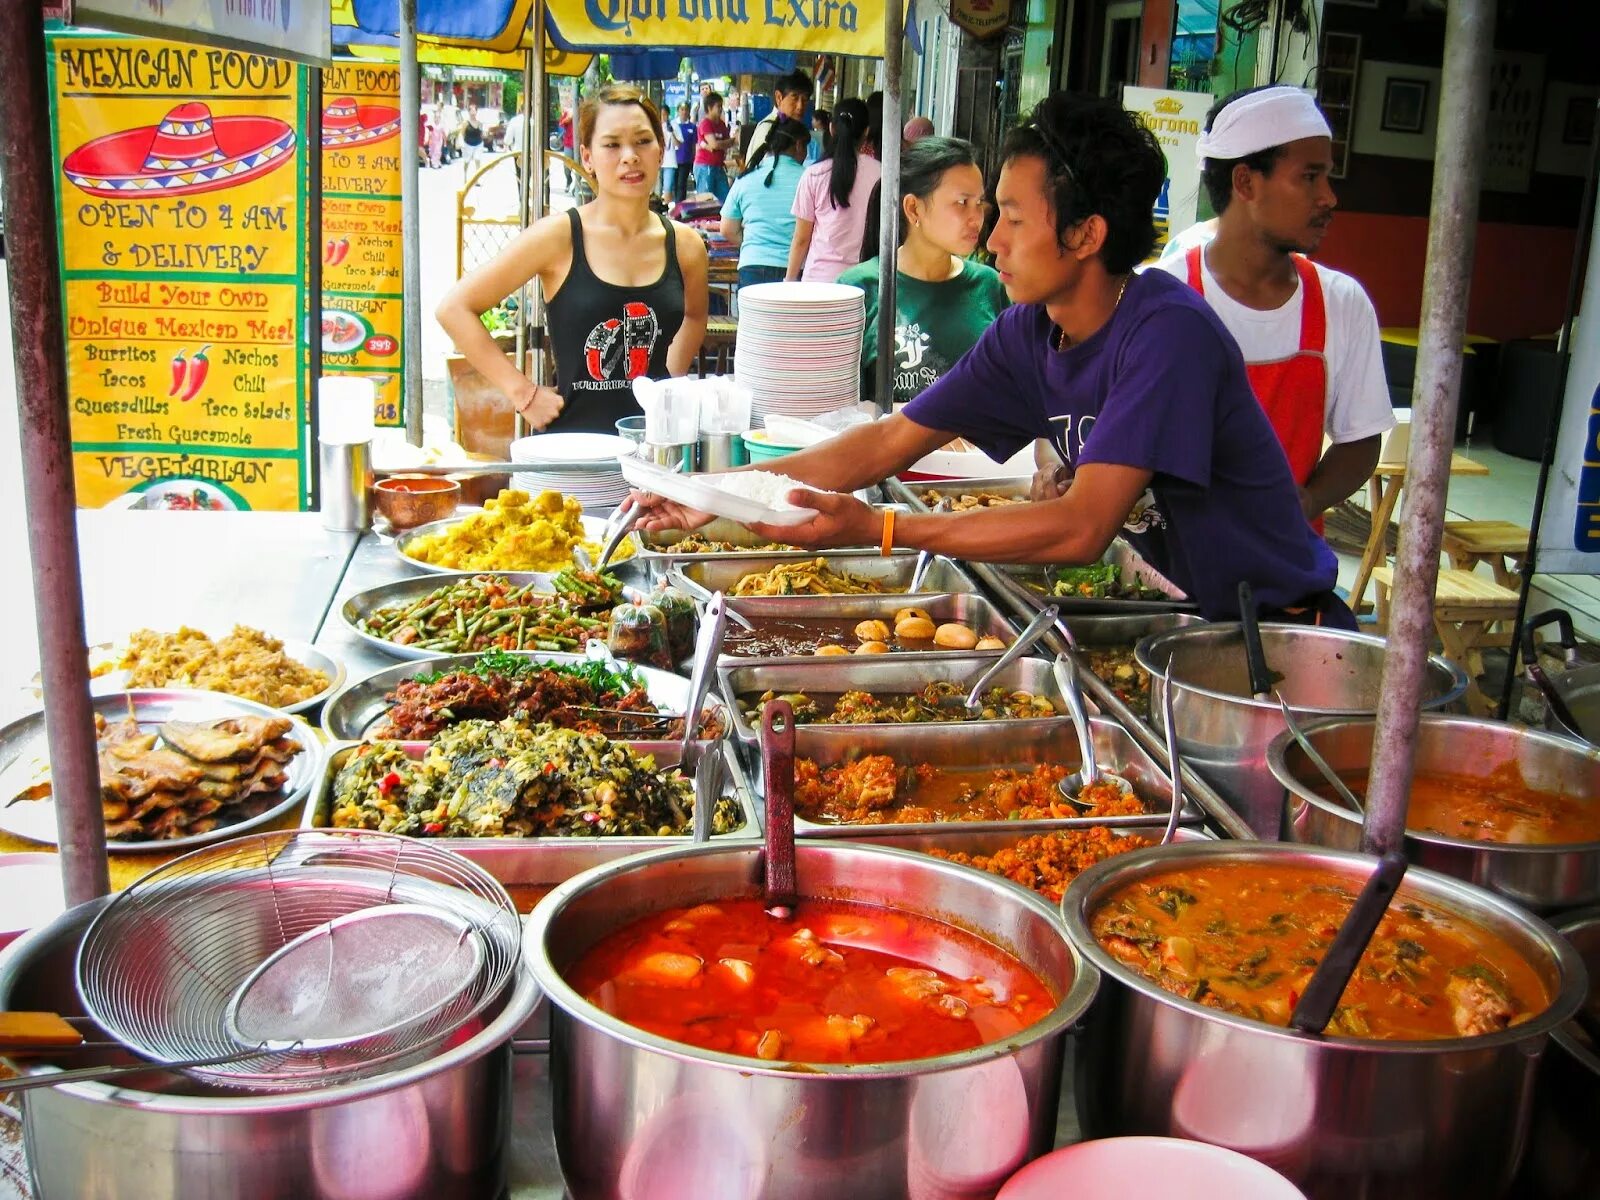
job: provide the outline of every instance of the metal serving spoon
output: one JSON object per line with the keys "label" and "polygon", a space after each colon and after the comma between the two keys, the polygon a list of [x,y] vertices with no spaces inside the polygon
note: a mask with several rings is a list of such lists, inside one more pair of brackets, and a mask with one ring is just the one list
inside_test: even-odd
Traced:
{"label": "metal serving spoon", "polygon": [[1081,792],[1102,780],[1111,782],[1126,795],[1133,795],[1132,785],[1120,776],[1101,772],[1098,766],[1093,737],[1081,686],[1077,678],[1075,662],[1068,654],[1057,655],[1053,668],[1054,676],[1068,706],[1078,739],[1082,765],[1080,770],[1063,778],[1058,785],[1059,791],[1068,802],[1087,812],[1094,805],[1081,799]]}
{"label": "metal serving spoon", "polygon": [[[1041,610],[1012,644],[993,664],[979,676],[961,704],[967,713],[978,713],[982,709],[981,697],[991,683],[1002,671],[1029,651],[1047,633],[1058,617],[1058,607],[1051,605]],[[955,697],[940,697],[940,707],[955,707]]]}

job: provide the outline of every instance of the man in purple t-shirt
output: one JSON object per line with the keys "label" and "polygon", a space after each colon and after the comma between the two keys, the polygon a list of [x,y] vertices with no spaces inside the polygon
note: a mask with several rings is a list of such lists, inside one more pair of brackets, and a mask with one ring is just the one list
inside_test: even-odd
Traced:
{"label": "man in purple t-shirt", "polygon": [[[1239,350],[1202,297],[1163,272],[1131,273],[1155,245],[1152,207],[1165,175],[1162,154],[1149,131],[1112,101],[1058,93],[1041,102],[1029,123],[1007,134],[996,192],[1000,218],[988,242],[1012,304],[959,363],[900,413],[781,460],[776,469],[830,493],[796,490],[790,502],[820,510],[802,526],[753,526],[763,537],[813,547],[890,542],[976,561],[1093,563],[1120,533],[1215,620],[1238,617],[1237,584],[1248,580],[1266,617],[1355,626],[1349,611],[1333,593],[1337,561],[1304,520],[1284,453],[1250,389]],[[1039,503],[948,514],[887,516],[841,492],[878,482],[956,437],[967,437],[1000,461],[1035,439],[1047,439],[1067,466],[1064,491]],[[706,517],[653,498],[645,528],[690,527]]]}

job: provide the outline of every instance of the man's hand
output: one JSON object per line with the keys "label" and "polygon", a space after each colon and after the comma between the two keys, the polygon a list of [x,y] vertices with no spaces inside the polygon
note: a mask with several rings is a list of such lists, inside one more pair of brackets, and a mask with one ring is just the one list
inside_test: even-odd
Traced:
{"label": "man's hand", "polygon": [[813,549],[874,545],[882,538],[883,514],[849,494],[795,489],[787,497],[790,504],[817,510],[817,516],[800,525],[748,524],[749,528],[758,535],[772,541]]}
{"label": "man's hand", "polygon": [[635,489],[630,492],[630,504],[644,510],[636,528],[645,531],[678,530],[689,531],[699,528],[714,519],[714,514],[704,512],[654,494]]}
{"label": "man's hand", "polygon": [[521,414],[532,430],[541,431],[547,428],[564,409],[564,399],[555,389],[534,384],[531,380],[512,398],[516,413]]}
{"label": "man's hand", "polygon": [[1034,473],[1030,487],[1030,500],[1037,502],[1055,499],[1064,494],[1071,482],[1072,474],[1068,466],[1058,465],[1042,467]]}

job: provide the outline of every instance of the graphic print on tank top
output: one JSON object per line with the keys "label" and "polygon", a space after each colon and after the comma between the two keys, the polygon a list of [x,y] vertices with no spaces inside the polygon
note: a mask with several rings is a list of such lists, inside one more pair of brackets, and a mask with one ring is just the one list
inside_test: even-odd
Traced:
{"label": "graphic print on tank top", "polygon": [[623,304],[623,316],[609,318],[595,326],[586,337],[584,344],[584,363],[590,380],[609,387],[629,386],[634,378],[648,374],[652,355],[661,333],[661,325],[653,309],[647,303],[632,301]]}

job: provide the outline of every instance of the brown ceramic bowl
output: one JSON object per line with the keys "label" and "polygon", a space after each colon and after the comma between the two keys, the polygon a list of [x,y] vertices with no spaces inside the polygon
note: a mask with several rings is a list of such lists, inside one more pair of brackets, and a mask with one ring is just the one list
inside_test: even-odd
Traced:
{"label": "brown ceramic bowl", "polygon": [[397,475],[381,479],[374,488],[377,507],[394,529],[404,530],[451,516],[457,508],[461,490],[459,482],[445,477]]}

